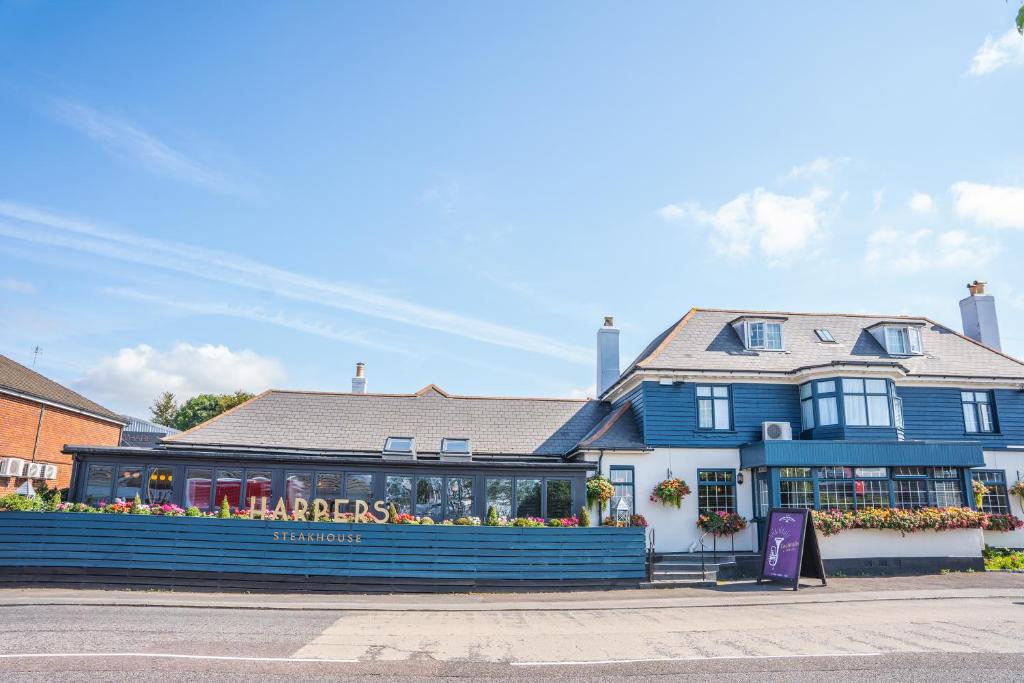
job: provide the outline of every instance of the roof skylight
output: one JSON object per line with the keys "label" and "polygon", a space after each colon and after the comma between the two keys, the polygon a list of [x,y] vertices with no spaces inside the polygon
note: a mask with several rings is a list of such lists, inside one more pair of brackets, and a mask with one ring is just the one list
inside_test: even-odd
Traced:
{"label": "roof skylight", "polygon": [[384,448],[384,452],[393,453],[413,453],[414,439],[411,437],[387,437]]}
{"label": "roof skylight", "polygon": [[468,438],[444,438],[442,441],[442,453],[462,454],[466,454],[470,452],[470,444]]}
{"label": "roof skylight", "polygon": [[835,339],[829,330],[824,328],[818,328],[820,329],[815,329],[815,333],[821,342],[830,343],[836,343]]}

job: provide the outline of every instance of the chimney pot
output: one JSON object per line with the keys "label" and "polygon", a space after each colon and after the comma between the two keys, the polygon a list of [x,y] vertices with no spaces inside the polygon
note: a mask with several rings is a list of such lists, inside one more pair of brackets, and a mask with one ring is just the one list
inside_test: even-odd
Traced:
{"label": "chimney pot", "polygon": [[985,286],[987,282],[975,280],[971,283],[968,283],[967,286],[971,296],[981,296],[985,294]]}
{"label": "chimney pot", "polygon": [[604,319],[604,327],[613,327],[614,325],[614,320],[613,316],[605,316]]}

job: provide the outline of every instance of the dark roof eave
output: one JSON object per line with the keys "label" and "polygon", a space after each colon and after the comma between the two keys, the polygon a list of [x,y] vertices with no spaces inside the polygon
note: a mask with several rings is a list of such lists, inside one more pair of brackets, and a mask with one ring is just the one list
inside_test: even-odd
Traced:
{"label": "dark roof eave", "polygon": [[27,392],[0,385],[0,393],[64,410],[123,427],[130,423],[122,416],[104,415],[91,410],[87,410],[58,401]]}

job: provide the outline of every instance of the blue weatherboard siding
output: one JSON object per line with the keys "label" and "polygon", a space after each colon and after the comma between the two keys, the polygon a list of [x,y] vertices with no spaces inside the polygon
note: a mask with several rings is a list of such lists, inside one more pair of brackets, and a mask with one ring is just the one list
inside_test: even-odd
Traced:
{"label": "blue weatherboard siding", "polygon": [[697,429],[696,384],[692,382],[664,385],[654,382],[644,382],[642,386],[644,403],[643,435],[648,446],[711,447],[733,448],[761,439],[762,421],[789,421],[795,435],[800,433],[800,410],[797,385],[783,385],[740,383],[730,384],[732,407],[732,429],[724,432]]}
{"label": "blue weatherboard siding", "polygon": [[627,400],[632,401],[631,409],[642,436],[644,427],[645,403],[643,389],[643,384],[641,384],[622,397],[613,405],[613,409],[617,407]]}
{"label": "blue weatherboard siding", "polygon": [[[642,581],[645,577],[645,536],[642,528],[535,528],[351,524],[71,513],[28,513],[0,512],[0,568],[56,568],[121,569],[389,579],[492,581],[507,582],[601,580]],[[360,535],[360,543],[325,542],[326,534]],[[274,533],[313,536],[314,542],[275,540]]]}
{"label": "blue weatherboard siding", "polygon": [[1024,445],[1024,392],[1013,390],[997,390],[993,391],[998,432],[993,434],[966,433],[959,389],[952,388],[897,387],[897,393],[903,400],[906,439],[969,440],[979,442],[986,449],[1003,448],[1009,445]]}
{"label": "blue weatherboard siding", "polygon": [[740,449],[741,467],[748,468],[765,466],[772,467],[801,466],[899,466],[976,467],[985,465],[981,446],[975,442],[956,441],[951,442],[901,441],[882,442],[874,441],[844,441],[804,440],[800,441],[776,441],[755,443]]}

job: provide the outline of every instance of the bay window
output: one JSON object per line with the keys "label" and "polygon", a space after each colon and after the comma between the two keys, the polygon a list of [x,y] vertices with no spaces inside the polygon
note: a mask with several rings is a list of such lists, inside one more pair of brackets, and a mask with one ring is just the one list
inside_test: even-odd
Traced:
{"label": "bay window", "polygon": [[876,379],[844,378],[842,382],[844,398],[844,415],[846,424],[850,426],[891,426],[889,406],[888,386],[886,380]]}

